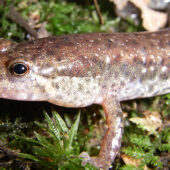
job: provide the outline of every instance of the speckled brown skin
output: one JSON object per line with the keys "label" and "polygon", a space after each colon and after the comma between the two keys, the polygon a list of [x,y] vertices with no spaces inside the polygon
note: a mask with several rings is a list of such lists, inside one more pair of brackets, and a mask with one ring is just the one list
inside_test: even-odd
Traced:
{"label": "speckled brown skin", "polygon": [[[108,126],[108,130],[104,138],[101,146],[101,150],[98,157],[89,157],[87,153],[80,154],[84,159],[83,164],[89,162],[97,167],[108,169],[118,152],[121,144],[121,140],[123,129],[123,125],[122,114],[120,106],[120,101],[138,98],[148,97],[163,94],[170,92],[170,30],[151,33],[120,33],[110,34],[98,33],[90,34],[68,35],[54,37],[50,37],[29,42],[22,43],[17,45],[9,45],[9,49],[6,41],[1,41],[0,46],[0,97],[9,99],[33,101],[47,101],[57,105],[68,107],[84,107],[94,103],[102,105],[104,109]],[[11,66],[17,63],[21,63],[27,66],[28,70],[24,75],[16,75],[11,70]]]}
{"label": "speckled brown skin", "polygon": [[0,52],[3,52],[8,50],[9,49],[13,48],[16,44],[16,43],[9,40],[8,40],[1,38],[0,39]]}

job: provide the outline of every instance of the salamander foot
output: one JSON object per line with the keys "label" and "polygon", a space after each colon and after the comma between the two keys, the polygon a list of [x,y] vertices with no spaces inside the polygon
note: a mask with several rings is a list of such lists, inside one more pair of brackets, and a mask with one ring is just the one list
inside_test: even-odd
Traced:
{"label": "salamander foot", "polygon": [[102,158],[98,157],[91,157],[87,154],[89,153],[83,152],[80,154],[81,159],[82,158],[83,158],[82,165],[84,166],[88,163],[89,163],[98,168],[100,168],[104,170],[108,170],[110,166],[110,162],[108,165],[107,162],[107,161]]}

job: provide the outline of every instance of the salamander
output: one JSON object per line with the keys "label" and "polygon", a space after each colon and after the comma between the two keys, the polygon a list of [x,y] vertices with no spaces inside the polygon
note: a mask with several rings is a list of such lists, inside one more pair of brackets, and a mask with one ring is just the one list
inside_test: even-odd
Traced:
{"label": "salamander", "polygon": [[87,153],[83,152],[80,156],[84,158],[82,162],[84,166],[88,162],[99,168],[108,169],[118,153],[121,145],[121,141],[123,130],[123,124],[122,111],[120,106],[120,102],[137,98],[142,98],[165,94],[170,92],[170,29],[156,32],[126,33],[103,33],[81,34],[54,36],[16,44],[8,40],[0,39],[0,98],[29,101],[47,101],[53,104],[66,107],[85,107],[94,104],[102,105],[104,110],[108,127],[107,131],[102,142],[99,155],[95,157],[90,157]]}

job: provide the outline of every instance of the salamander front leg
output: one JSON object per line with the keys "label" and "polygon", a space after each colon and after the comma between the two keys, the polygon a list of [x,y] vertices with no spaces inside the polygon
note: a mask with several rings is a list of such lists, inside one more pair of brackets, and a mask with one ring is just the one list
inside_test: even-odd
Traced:
{"label": "salamander front leg", "polygon": [[90,157],[87,153],[83,152],[81,155],[83,158],[82,164],[84,165],[88,162],[99,168],[105,169],[105,170],[109,168],[112,162],[115,158],[119,151],[121,144],[122,135],[123,131],[123,122],[122,113],[119,101],[116,100],[112,98],[107,97],[103,102],[102,105],[104,109],[107,123],[108,127],[108,129],[105,135],[101,145],[101,149],[99,155],[96,157]]}

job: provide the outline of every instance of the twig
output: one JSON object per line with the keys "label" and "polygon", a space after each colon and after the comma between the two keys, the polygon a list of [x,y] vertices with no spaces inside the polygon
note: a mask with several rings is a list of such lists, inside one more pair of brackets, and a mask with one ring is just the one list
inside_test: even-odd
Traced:
{"label": "twig", "polygon": [[94,2],[95,7],[99,18],[101,24],[103,25],[104,23],[104,21],[101,14],[100,9],[98,5],[98,1],[97,0],[93,0]]}
{"label": "twig", "polygon": [[35,30],[29,26],[27,22],[15,9],[11,4],[9,11],[8,17],[18,24],[22,27],[30,34],[35,38],[38,38],[38,36]]}

